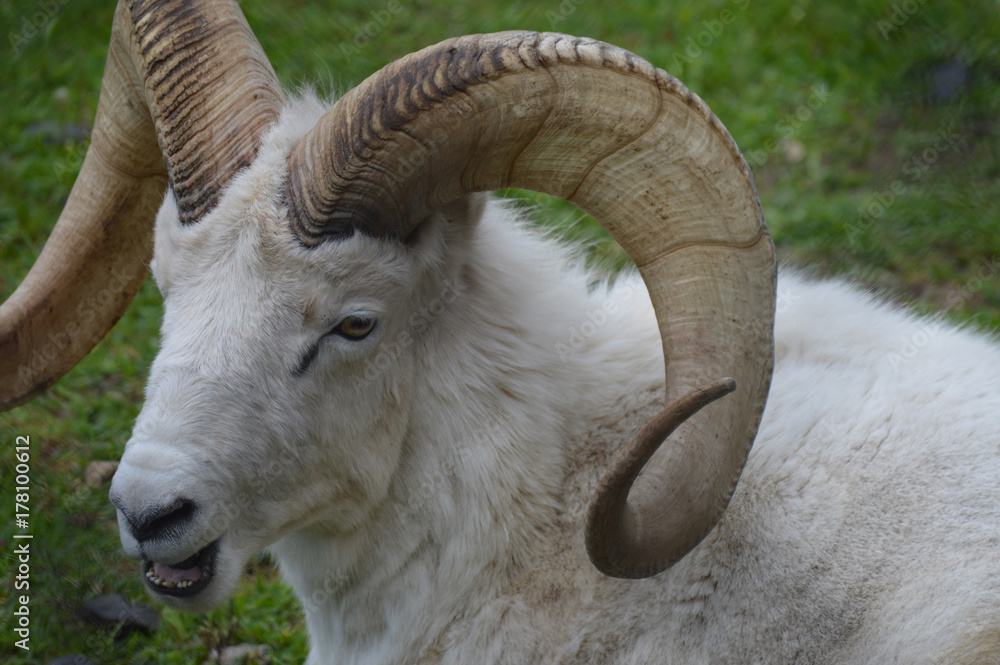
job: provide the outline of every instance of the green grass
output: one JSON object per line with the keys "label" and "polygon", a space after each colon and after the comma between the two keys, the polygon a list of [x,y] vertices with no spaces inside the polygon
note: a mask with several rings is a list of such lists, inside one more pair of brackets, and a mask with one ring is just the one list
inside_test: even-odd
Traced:
{"label": "green grass", "polygon": [[[628,48],[677,76],[709,103],[742,147],[752,167],[781,258],[818,274],[847,274],[915,306],[993,331],[1000,325],[1000,288],[995,265],[1000,252],[1000,154],[996,123],[1000,102],[1000,16],[991,0],[923,2],[768,2],[749,0],[682,1],[640,0],[612,5],[585,0],[477,4],[438,0],[397,0],[399,9],[383,27],[372,16],[390,3],[251,1],[242,6],[284,84],[291,87],[315,83],[324,91],[343,90],[392,59],[455,34],[518,28],[559,31],[599,38]],[[76,618],[77,605],[95,594],[116,592],[145,603],[136,564],[122,556],[106,487],[91,490],[81,482],[88,461],[119,458],[141,403],[144,378],[156,351],[161,302],[149,282],[111,333],[77,368],[32,403],[0,415],[3,504],[13,513],[13,437],[32,436],[31,530],[34,534],[31,583],[32,653],[22,654],[7,631],[0,642],[0,659],[13,664],[40,663],[74,651],[102,663],[199,663],[214,646],[228,642],[266,642],[274,648],[274,663],[301,662],[307,650],[299,606],[266,560],[255,563],[230,606],[201,617],[161,609],[162,626],[155,636],[115,640]],[[72,185],[87,141],[39,130],[39,123],[88,128],[96,106],[113,10],[112,2],[0,2],[0,23],[5,29],[0,127],[0,295],[6,299],[26,273],[40,249]],[[620,266],[621,253],[593,224],[568,204],[522,192],[567,233],[593,245],[595,253]],[[0,603],[5,617],[13,610],[12,517],[0,524]],[[946,62],[961,63],[967,82],[953,100],[934,99],[933,74]],[[39,11],[43,19],[36,34],[20,33]]]}

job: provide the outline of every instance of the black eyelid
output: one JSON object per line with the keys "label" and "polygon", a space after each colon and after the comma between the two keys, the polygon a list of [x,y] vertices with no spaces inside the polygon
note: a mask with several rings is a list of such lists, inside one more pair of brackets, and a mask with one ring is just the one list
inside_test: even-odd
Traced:
{"label": "black eyelid", "polygon": [[292,371],[293,376],[299,377],[305,374],[311,364],[318,354],[319,348],[319,343],[313,345],[303,354],[295,368]]}
{"label": "black eyelid", "polygon": [[[341,337],[350,341],[360,341],[370,336],[374,331],[378,329],[378,320],[374,317],[356,315],[352,315],[341,320],[327,333],[316,343],[309,347],[292,370],[292,375],[298,377],[304,375],[318,354],[322,340],[331,335],[336,335]],[[359,320],[364,325],[371,324],[371,328],[367,332],[362,335],[354,336],[344,333],[341,328],[345,321],[352,318]]]}

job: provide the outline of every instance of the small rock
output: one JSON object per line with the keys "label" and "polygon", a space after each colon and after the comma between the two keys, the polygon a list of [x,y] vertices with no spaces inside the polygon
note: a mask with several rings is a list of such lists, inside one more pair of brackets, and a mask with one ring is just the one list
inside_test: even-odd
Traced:
{"label": "small rock", "polygon": [[96,624],[110,628],[120,625],[122,629],[120,634],[124,635],[134,630],[138,630],[148,635],[156,631],[159,623],[159,618],[155,610],[151,607],[127,601],[119,594],[113,594],[98,597],[85,603],[79,610],[79,614],[83,619]]}
{"label": "small rock", "polygon": [[91,487],[98,487],[111,479],[118,467],[119,462],[113,461],[94,461],[89,463],[84,473],[84,482]]}
{"label": "small rock", "polygon": [[50,662],[48,665],[98,665],[93,661],[77,654],[73,654],[68,656],[64,656]]}
{"label": "small rock", "polygon": [[790,139],[781,141],[781,147],[787,160],[790,162],[795,163],[801,162],[806,156],[806,148],[799,140]]}
{"label": "small rock", "polygon": [[261,644],[242,644],[223,648],[221,652],[213,649],[209,654],[209,659],[202,665],[267,665],[270,661],[270,646]]}

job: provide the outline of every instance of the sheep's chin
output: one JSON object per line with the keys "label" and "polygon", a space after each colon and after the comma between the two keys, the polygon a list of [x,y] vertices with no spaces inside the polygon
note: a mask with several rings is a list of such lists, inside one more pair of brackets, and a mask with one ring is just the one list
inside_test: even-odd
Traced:
{"label": "sheep's chin", "polygon": [[[202,569],[193,584],[187,589],[167,588],[150,580],[146,575],[152,570],[161,570],[161,563],[154,569],[152,562],[144,561],[141,568],[147,591],[157,600],[165,605],[184,611],[199,612],[209,611],[223,604],[232,596],[248,557],[226,546],[224,542],[217,541],[192,556],[186,561],[192,565],[186,571],[196,566]],[[177,578],[195,577],[195,573],[179,572]]]}

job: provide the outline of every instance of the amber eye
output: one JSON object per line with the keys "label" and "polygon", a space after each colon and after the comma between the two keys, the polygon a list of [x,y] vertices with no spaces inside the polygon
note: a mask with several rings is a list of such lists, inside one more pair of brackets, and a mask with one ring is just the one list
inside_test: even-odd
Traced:
{"label": "amber eye", "polygon": [[351,340],[361,340],[368,336],[374,329],[376,325],[376,320],[372,318],[360,316],[348,316],[335,328],[333,332]]}

